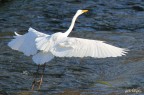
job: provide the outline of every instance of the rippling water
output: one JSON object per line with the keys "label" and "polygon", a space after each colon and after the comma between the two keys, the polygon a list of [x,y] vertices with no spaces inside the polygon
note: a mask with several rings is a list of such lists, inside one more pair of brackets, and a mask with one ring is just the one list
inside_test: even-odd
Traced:
{"label": "rippling water", "polygon": [[[143,39],[144,31],[144,9],[142,0],[110,0],[91,0],[87,1],[81,0],[62,0],[59,2],[56,0],[0,0],[0,66],[0,94],[3,93],[2,95],[8,93],[12,95],[66,95],[123,95],[127,89],[136,89],[142,91],[138,94],[143,94],[144,90],[144,49],[144,37]],[[14,33],[12,32],[16,31],[21,34],[26,33],[29,27],[32,27],[39,31],[50,34],[61,31],[63,32],[67,30],[70,24],[72,18],[75,13],[79,9],[88,9],[90,12],[79,17],[74,29],[70,36],[101,40],[105,41],[108,43],[121,47],[130,49],[129,54],[126,56],[115,58],[98,59],[92,58],[56,58],[47,64],[44,77],[44,80],[40,91],[30,91],[31,85],[33,78],[33,74],[37,67],[30,58],[25,56],[21,53],[10,49],[7,44],[13,37]],[[135,92],[131,92],[131,94],[135,94]]]}

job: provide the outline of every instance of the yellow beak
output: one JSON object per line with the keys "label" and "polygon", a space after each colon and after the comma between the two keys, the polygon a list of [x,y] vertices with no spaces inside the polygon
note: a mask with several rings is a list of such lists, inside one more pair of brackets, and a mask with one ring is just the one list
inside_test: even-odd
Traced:
{"label": "yellow beak", "polygon": [[83,13],[88,12],[88,10],[82,10]]}

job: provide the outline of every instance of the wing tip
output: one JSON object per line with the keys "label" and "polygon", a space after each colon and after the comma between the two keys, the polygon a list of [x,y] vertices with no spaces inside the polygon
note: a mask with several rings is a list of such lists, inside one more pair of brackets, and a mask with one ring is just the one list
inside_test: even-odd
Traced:
{"label": "wing tip", "polygon": [[21,35],[16,32],[13,33],[17,36],[19,36]]}

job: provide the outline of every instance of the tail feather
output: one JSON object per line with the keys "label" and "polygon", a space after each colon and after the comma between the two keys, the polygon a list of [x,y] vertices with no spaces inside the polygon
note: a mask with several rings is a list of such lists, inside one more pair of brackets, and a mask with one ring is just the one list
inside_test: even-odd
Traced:
{"label": "tail feather", "polygon": [[32,58],[35,63],[38,64],[45,64],[43,63],[51,61],[54,57],[54,55],[50,52],[45,52],[47,53],[43,52],[38,52],[40,53],[35,54]]}

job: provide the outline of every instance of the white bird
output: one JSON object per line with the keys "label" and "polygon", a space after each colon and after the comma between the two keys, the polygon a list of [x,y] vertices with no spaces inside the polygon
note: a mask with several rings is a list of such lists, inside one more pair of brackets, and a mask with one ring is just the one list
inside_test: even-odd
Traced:
{"label": "white bird", "polygon": [[[46,34],[39,32],[32,28],[29,28],[28,33],[21,35],[15,32],[15,34],[14,38],[10,43],[9,41],[8,46],[15,50],[17,50],[24,53],[27,57],[28,56],[32,55],[32,58],[35,63],[39,65],[45,65],[46,62],[48,62],[54,58],[54,56],[61,57],[88,57],[101,58],[112,57],[116,57],[124,55],[127,53],[127,49],[125,49],[117,47],[104,43],[103,41],[86,39],[73,37],[68,37],[74,26],[76,20],[78,16],[86,12],[88,12],[88,10],[78,10],[74,16],[72,20],[71,24],[69,28],[66,32],[62,33],[63,32],[58,32],[51,35]],[[42,82],[42,77],[39,86],[39,88]],[[44,73],[44,68],[43,71]],[[42,76],[43,78],[43,75]]]}

